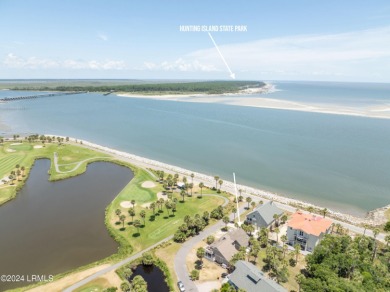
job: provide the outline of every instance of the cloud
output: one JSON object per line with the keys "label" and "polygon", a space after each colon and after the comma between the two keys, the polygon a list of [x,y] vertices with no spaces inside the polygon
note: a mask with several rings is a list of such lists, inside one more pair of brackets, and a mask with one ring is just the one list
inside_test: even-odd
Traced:
{"label": "cloud", "polygon": [[[272,38],[237,44],[220,45],[219,48],[233,71],[267,73],[273,76],[293,75],[334,76],[360,76],[373,74],[372,71],[376,71],[376,75],[380,75],[384,78],[389,78],[390,74],[390,27],[381,28],[336,34],[310,35],[301,35]],[[216,50],[210,45],[210,49],[195,51],[183,57],[186,63],[192,60],[223,70],[224,65]]]}
{"label": "cloud", "polygon": [[101,40],[104,41],[108,41],[108,36],[106,34],[102,33],[98,33],[97,37]]}
{"label": "cloud", "polygon": [[197,60],[193,60],[187,61],[182,58],[180,58],[175,61],[171,62],[167,61],[162,62],[157,64],[152,62],[144,62],[144,68],[142,69],[152,70],[173,71],[188,72],[201,71],[206,72],[217,71],[217,70],[213,64],[208,64],[202,63]]}
{"label": "cloud", "polygon": [[57,61],[49,59],[43,59],[35,57],[24,58],[17,56],[13,53],[9,53],[2,62],[5,66],[9,68],[30,69],[74,69],[107,70],[122,70],[127,69],[127,65],[124,61],[110,60],[101,61],[91,60],[88,61],[84,60],[75,60],[69,59],[62,61]]}

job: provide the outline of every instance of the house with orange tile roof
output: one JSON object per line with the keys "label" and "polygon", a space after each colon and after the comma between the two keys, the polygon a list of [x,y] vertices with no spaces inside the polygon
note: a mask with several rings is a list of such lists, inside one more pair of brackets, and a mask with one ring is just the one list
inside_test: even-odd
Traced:
{"label": "house with orange tile roof", "polygon": [[324,236],[324,235],[329,233],[331,229],[332,223],[330,219],[315,215],[311,214],[306,214],[301,212],[297,212],[292,215],[291,219],[287,222],[287,232],[288,244],[293,245],[300,244],[303,250],[311,252]]}

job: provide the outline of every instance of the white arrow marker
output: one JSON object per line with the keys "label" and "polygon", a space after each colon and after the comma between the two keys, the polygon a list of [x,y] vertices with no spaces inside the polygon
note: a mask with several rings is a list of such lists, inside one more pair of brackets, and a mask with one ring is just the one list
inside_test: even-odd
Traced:
{"label": "white arrow marker", "polygon": [[235,79],[235,75],[231,70],[225,59],[219,49],[210,32],[208,32],[208,34],[212,41],[219,54],[226,66],[230,74],[229,76],[233,79]]}

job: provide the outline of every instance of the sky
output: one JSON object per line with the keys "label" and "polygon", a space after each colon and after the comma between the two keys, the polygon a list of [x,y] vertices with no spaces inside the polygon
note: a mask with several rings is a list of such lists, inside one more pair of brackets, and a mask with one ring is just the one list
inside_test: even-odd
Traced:
{"label": "sky", "polygon": [[[295,0],[205,1],[149,0],[137,1],[69,0],[65,1],[51,0],[0,0],[0,79],[70,78],[139,79],[230,79],[230,70],[237,79],[254,80],[294,80],[372,82],[390,82],[390,1],[333,0],[323,1]],[[180,26],[213,26],[211,33],[219,49],[220,55],[206,31],[192,32],[180,32]],[[221,31],[221,26],[243,26],[247,31]]]}

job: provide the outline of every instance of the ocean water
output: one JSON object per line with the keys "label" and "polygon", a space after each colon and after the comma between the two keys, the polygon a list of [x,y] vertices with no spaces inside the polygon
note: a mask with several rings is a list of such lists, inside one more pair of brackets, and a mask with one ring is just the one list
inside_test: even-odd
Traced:
{"label": "ocean water", "polygon": [[[90,93],[86,94],[14,102],[0,105],[0,124],[6,125],[2,131],[5,135],[13,132],[26,133],[50,133],[76,137],[153,159],[212,175],[218,175],[225,179],[232,180],[232,171],[236,172],[238,183],[273,191],[286,196],[320,204],[333,209],[361,215],[368,211],[390,203],[390,120],[271,109],[254,108],[219,104],[209,104],[151,100],[102,95]],[[390,85],[382,84],[276,82],[279,91],[266,95],[267,98],[283,99],[303,102],[360,106],[390,104]],[[6,91],[0,91],[0,96],[9,95]]]}

